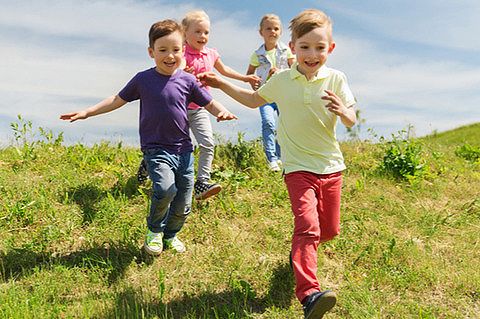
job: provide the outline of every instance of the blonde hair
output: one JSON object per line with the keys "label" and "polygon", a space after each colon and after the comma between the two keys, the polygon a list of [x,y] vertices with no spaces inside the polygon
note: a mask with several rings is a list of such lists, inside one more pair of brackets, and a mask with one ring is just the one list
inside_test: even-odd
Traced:
{"label": "blonde hair", "polygon": [[333,23],[331,19],[322,11],[317,9],[308,9],[303,11],[295,17],[290,21],[289,29],[291,30],[291,40],[294,41],[309,32],[316,28],[321,28],[325,27],[328,31],[329,40],[332,41],[332,27]]}
{"label": "blonde hair", "polygon": [[262,18],[259,26],[261,31],[263,24],[267,21],[277,21],[281,28],[281,22],[280,17],[274,14],[265,14]]}
{"label": "blonde hair", "polygon": [[196,11],[191,11],[186,14],[182,21],[182,25],[185,31],[187,30],[190,25],[194,22],[199,21],[205,21],[203,20],[210,22],[210,21],[209,17],[205,11],[201,10],[194,10]]}

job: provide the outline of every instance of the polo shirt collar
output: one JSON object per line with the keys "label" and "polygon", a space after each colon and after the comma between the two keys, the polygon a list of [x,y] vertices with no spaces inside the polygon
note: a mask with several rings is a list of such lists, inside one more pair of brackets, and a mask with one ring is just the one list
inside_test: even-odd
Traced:
{"label": "polo shirt collar", "polygon": [[[310,79],[311,82],[327,78],[330,74],[330,69],[325,65],[323,65],[318,71],[317,73],[311,81]],[[298,71],[297,66],[298,68],[298,64],[296,61],[291,67],[290,72],[291,78],[294,79],[301,77],[305,77],[303,74]]]}
{"label": "polo shirt collar", "polygon": [[188,43],[185,43],[185,53],[186,53],[194,55],[207,55],[207,51],[205,45],[204,48],[200,51],[199,51],[190,46]]}

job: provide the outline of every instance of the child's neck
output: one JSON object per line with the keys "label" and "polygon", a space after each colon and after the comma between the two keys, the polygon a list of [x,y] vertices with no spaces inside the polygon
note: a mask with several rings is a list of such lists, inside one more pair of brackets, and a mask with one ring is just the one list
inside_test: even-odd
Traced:
{"label": "child's neck", "polygon": [[196,48],[186,41],[185,43],[192,49],[196,51],[197,51],[201,52],[205,47],[205,45],[199,48],[200,49]]}
{"label": "child's neck", "polygon": [[297,71],[300,73],[305,76],[305,78],[309,81],[313,79],[318,74],[319,70],[318,70],[314,72],[308,72],[305,70],[299,65],[297,65]]}
{"label": "child's neck", "polygon": [[168,74],[164,72],[159,68],[156,65],[155,70],[156,72],[162,75],[167,76],[173,76],[178,70],[178,68],[177,68],[170,74]]}
{"label": "child's neck", "polygon": [[273,42],[275,43],[264,43],[265,49],[267,51],[274,50],[272,49],[276,48],[277,44],[277,42]]}

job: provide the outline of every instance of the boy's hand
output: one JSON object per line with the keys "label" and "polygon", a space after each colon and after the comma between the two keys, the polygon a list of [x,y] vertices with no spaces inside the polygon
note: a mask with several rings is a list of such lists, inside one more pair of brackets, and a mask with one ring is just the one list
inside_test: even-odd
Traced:
{"label": "boy's hand", "polygon": [[247,80],[247,81],[244,82],[248,82],[253,89],[255,90],[259,87],[261,82],[261,78],[256,75],[252,74],[246,76]]}
{"label": "boy's hand", "polygon": [[269,71],[267,78],[269,78],[274,74],[276,73],[278,69],[276,67],[272,67]]}
{"label": "boy's hand", "polygon": [[216,88],[219,88],[224,81],[220,76],[213,72],[206,72],[202,73],[198,73],[197,78],[205,85]]}
{"label": "boy's hand", "polygon": [[229,120],[239,119],[236,116],[228,111],[221,111],[217,116],[217,122]]}
{"label": "boy's hand", "polygon": [[345,115],[347,110],[347,109],[340,98],[332,91],[328,90],[324,90],[327,94],[327,95],[320,97],[324,100],[330,101],[329,102],[326,106],[327,109],[331,112],[339,116]]}
{"label": "boy's hand", "polygon": [[86,111],[80,111],[78,112],[74,112],[60,115],[60,119],[64,120],[68,120],[71,122],[82,119],[86,119],[88,117]]}

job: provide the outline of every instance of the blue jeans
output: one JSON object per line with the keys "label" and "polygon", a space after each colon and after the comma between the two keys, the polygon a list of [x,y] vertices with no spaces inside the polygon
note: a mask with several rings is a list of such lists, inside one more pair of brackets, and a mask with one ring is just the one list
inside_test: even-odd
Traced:
{"label": "blue jeans", "polygon": [[261,117],[262,127],[262,134],[264,150],[268,161],[271,162],[277,161],[280,157],[280,147],[276,140],[276,126],[275,115],[279,115],[278,106],[274,103],[269,104],[265,104],[259,108]]}
{"label": "blue jeans", "polygon": [[152,183],[152,192],[150,210],[147,220],[147,225],[150,231],[157,233],[163,232],[165,239],[173,238],[182,228],[191,209],[191,205],[194,179],[194,170],[193,165],[194,161],[192,151],[177,155],[168,153],[166,150],[159,148],[154,149],[148,149],[143,151],[148,173]]}

